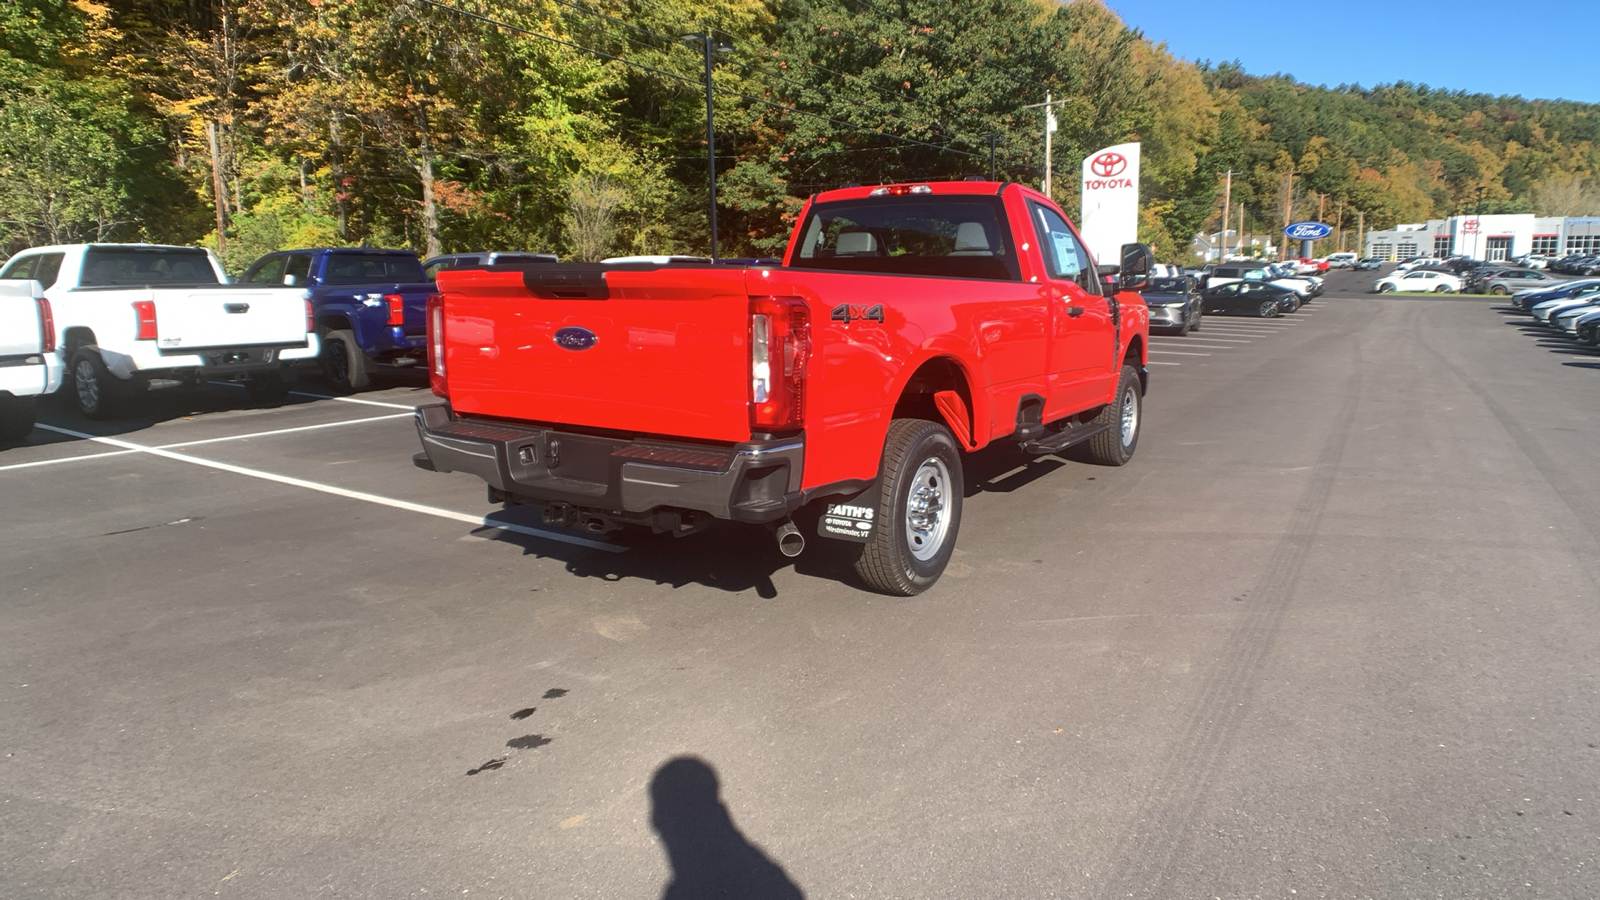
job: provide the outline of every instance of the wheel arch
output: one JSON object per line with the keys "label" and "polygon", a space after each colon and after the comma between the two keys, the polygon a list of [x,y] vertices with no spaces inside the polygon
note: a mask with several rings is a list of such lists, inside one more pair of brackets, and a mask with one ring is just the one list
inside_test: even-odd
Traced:
{"label": "wheel arch", "polygon": [[978,404],[985,400],[974,394],[970,374],[956,357],[941,354],[926,358],[914,367],[896,392],[890,418],[916,418],[941,423],[950,428],[962,448],[969,451],[978,449],[986,442],[977,436],[977,422],[982,421]]}

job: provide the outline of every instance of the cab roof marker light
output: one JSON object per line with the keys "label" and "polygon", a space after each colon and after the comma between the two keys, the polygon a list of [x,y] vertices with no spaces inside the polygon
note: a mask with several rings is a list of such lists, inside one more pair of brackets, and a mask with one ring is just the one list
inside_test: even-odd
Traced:
{"label": "cab roof marker light", "polygon": [[911,194],[933,194],[931,186],[927,184],[919,184],[917,185],[904,185],[882,186],[872,189],[868,195],[873,197],[887,195],[900,196]]}

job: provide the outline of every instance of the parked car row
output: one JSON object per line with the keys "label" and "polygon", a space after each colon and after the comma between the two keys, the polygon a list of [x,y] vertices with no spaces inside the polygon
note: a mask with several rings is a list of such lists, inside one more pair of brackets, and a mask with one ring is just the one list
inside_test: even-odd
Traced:
{"label": "parked car row", "polygon": [[1549,271],[1563,274],[1584,276],[1589,275],[1600,275],[1600,254],[1573,253],[1560,258],[1549,261],[1548,266]]}
{"label": "parked car row", "polygon": [[1552,288],[1519,292],[1512,297],[1517,308],[1529,313],[1534,320],[1587,345],[1600,345],[1600,277],[1565,282]]}

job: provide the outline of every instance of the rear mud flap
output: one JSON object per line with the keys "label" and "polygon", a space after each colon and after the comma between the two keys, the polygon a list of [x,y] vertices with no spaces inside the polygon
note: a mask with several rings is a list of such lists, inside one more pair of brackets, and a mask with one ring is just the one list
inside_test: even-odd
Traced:
{"label": "rear mud flap", "polygon": [[860,543],[870,543],[874,539],[880,516],[876,506],[878,495],[878,487],[875,481],[869,488],[853,496],[842,498],[832,498],[822,503],[816,531],[819,537]]}

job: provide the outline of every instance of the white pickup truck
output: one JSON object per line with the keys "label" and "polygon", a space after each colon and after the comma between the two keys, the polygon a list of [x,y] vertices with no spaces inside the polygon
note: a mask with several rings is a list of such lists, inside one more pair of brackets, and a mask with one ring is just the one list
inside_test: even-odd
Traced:
{"label": "white pickup truck", "polygon": [[254,396],[269,400],[284,396],[293,363],[318,357],[319,348],[305,288],[228,284],[224,270],[207,249],[142,244],[79,244],[35,248],[17,253],[0,272],[0,281],[15,279],[40,281],[53,311],[57,353],[66,366],[65,379],[80,411],[89,418],[106,417],[117,399],[139,391],[213,379],[244,380]]}
{"label": "white pickup truck", "polygon": [[56,391],[61,384],[63,368],[55,353],[55,336],[51,307],[38,281],[0,281],[0,445],[17,442],[28,436],[34,427],[36,396]]}

